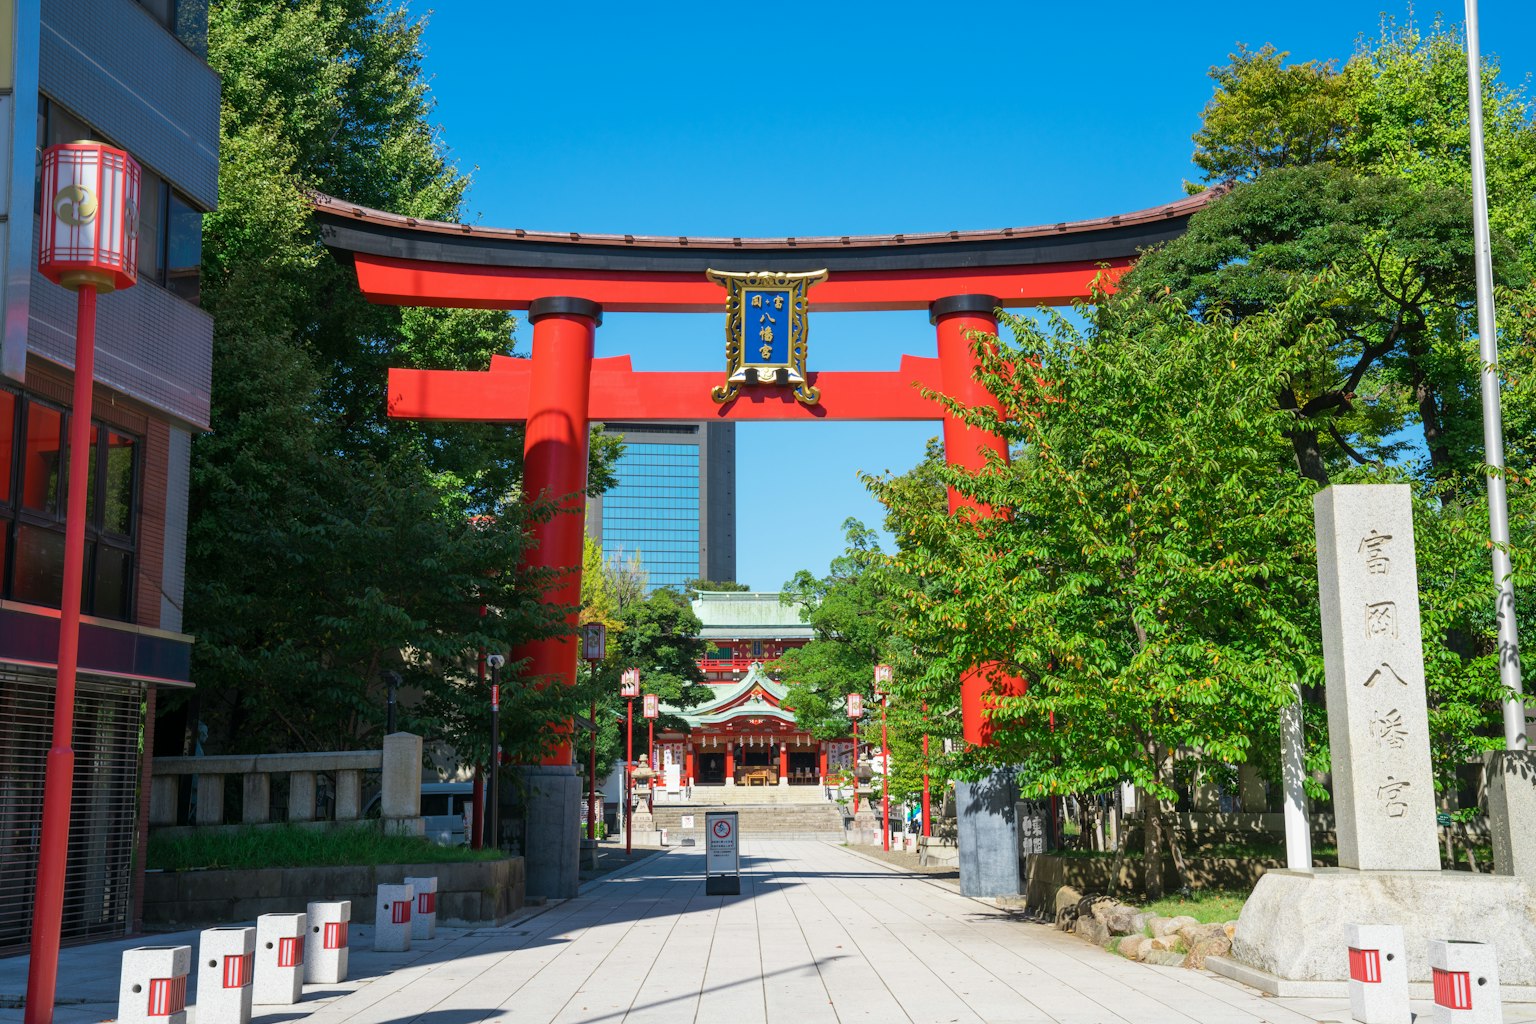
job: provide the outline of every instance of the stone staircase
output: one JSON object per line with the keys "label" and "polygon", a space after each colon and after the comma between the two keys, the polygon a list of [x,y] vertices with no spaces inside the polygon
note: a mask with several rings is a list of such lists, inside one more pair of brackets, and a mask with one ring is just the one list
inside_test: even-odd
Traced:
{"label": "stone staircase", "polygon": [[[838,805],[819,797],[816,802],[757,803],[734,805],[700,805],[656,804],[653,814],[656,829],[667,829],[670,844],[677,845],[684,839],[693,839],[697,845],[702,845],[707,811],[715,810],[733,810],[737,812],[740,833],[745,836],[771,837],[776,839],[842,842],[845,837],[842,815]],[[682,820],[685,815],[693,817],[693,828],[684,830]]]}

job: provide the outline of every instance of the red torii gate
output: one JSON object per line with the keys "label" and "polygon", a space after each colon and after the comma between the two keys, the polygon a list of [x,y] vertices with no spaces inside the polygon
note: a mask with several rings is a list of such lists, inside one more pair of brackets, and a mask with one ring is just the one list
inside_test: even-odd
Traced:
{"label": "red torii gate", "polygon": [[[325,244],[352,262],[366,298],[384,304],[525,310],[533,331],[531,359],[496,357],[487,371],[391,369],[389,376],[389,415],[400,418],[525,422],[525,493],[562,499],[562,513],[535,527],[529,565],[559,569],[562,582],[545,594],[545,602],[563,607],[573,628],[579,603],[589,423],[610,420],[942,420],[946,458],[953,464],[978,469],[989,449],[1007,457],[1000,438],[968,428],[920,393],[925,387],[973,405],[996,402],[972,377],[971,333],[996,333],[996,308],[1062,305],[1088,296],[1092,281],[1105,268],[1113,281],[1144,247],[1178,236],[1210,196],[1202,194],[1152,209],[1086,221],[991,231],[775,239],[662,237],[535,232],[425,221],[364,208],[321,194],[313,202]],[[814,311],[927,310],[937,336],[937,358],[903,355],[896,372],[807,372],[821,399],[812,406],[796,400],[788,388],[757,385],[720,404],[709,394],[724,372],[635,372],[627,356],[593,359],[594,335],[604,312],[724,312],[725,293],[706,271],[830,272],[809,297]],[[574,636],[530,643],[515,653],[530,660],[530,672],[574,685],[578,651]],[[548,865],[529,848],[529,889],[563,897],[575,892],[575,856],[556,851]],[[573,764],[568,739],[542,761],[550,770]],[[981,687],[972,685],[966,699],[979,700]],[[951,511],[965,503],[951,491]]]}

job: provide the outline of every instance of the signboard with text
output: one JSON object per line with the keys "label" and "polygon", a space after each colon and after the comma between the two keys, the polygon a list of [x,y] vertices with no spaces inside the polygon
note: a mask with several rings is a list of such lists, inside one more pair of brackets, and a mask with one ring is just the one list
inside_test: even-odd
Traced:
{"label": "signboard with text", "polygon": [[706,812],[705,834],[706,876],[706,895],[740,895],[738,811]]}

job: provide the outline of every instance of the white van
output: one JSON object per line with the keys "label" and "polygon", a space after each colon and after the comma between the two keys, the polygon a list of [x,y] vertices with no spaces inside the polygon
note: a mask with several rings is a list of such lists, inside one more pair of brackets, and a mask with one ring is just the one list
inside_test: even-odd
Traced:
{"label": "white van", "polygon": [[425,837],[439,845],[452,846],[466,845],[466,811],[472,802],[473,783],[469,781],[455,782],[423,783],[421,787],[421,812],[425,825]]}

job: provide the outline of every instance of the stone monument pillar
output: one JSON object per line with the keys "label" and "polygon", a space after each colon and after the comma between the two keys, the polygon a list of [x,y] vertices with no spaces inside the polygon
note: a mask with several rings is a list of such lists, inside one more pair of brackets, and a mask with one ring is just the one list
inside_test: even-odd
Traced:
{"label": "stone monument pillar", "polygon": [[1440,870],[1437,842],[1410,492],[1407,485],[1352,485],[1328,487],[1314,496],[1320,602],[1335,810],[1340,867],[1368,870]]}
{"label": "stone monument pillar", "polygon": [[1506,983],[1536,986],[1536,888],[1516,875],[1485,875],[1439,869],[1410,494],[1404,485],[1331,486],[1315,496],[1319,587],[1333,786],[1340,868],[1266,871],[1241,910],[1230,957],[1207,958],[1208,969],[1280,996],[1346,994],[1350,927],[1384,925],[1401,926],[1405,944],[1407,978],[1417,997],[1427,996],[1431,975],[1428,951],[1431,941],[1494,938],[1499,973]]}

